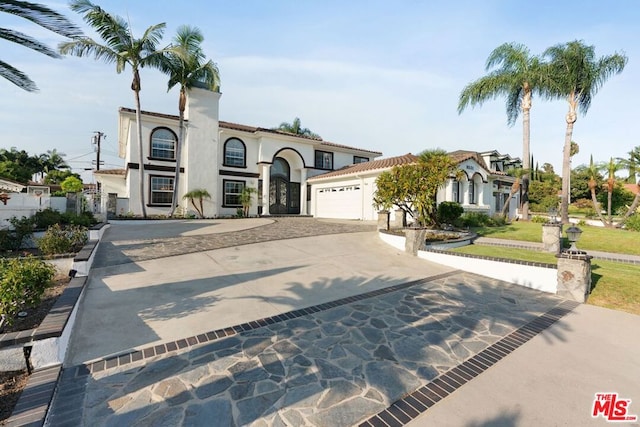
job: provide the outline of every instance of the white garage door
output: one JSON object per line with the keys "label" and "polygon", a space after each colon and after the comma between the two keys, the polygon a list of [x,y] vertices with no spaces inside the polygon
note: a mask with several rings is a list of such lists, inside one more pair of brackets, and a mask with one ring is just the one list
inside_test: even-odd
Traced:
{"label": "white garage door", "polygon": [[316,189],[316,197],[315,216],[322,218],[355,219],[361,219],[362,215],[362,189],[360,185],[350,185],[348,186],[339,186]]}

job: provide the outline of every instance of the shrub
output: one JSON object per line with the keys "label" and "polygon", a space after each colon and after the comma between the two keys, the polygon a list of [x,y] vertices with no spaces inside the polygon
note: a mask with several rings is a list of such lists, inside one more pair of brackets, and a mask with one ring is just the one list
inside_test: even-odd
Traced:
{"label": "shrub", "polygon": [[439,224],[453,224],[463,214],[464,210],[460,204],[456,202],[443,202],[438,205],[437,212],[437,220]]}
{"label": "shrub", "polygon": [[467,212],[462,215],[459,219],[460,224],[465,227],[472,227],[493,226],[493,220],[488,215],[484,213],[474,212]]}
{"label": "shrub", "polygon": [[91,212],[85,211],[80,214],[70,213],[63,213],[61,216],[61,223],[64,224],[81,225],[79,226],[89,227],[97,223],[97,221]]}
{"label": "shrub", "polygon": [[47,255],[59,254],[79,251],[88,240],[86,227],[74,225],[64,227],[58,224],[54,224],[53,226],[49,227],[42,238],[38,240],[37,245],[42,252]]}
{"label": "shrub", "polygon": [[13,216],[9,221],[12,226],[12,230],[3,230],[0,234],[0,250],[5,251],[14,251],[20,249],[24,242],[33,235],[34,223],[32,219],[23,216],[20,220]]}
{"label": "shrub", "polygon": [[39,229],[46,229],[52,225],[62,222],[62,214],[59,212],[49,208],[43,210],[36,213],[33,217],[35,223],[35,227]]}
{"label": "shrub", "polygon": [[638,232],[640,232],[640,214],[636,212],[636,214],[630,216],[625,223],[625,225],[626,229]]}
{"label": "shrub", "polygon": [[536,223],[544,223],[548,222],[548,219],[542,216],[534,216],[531,218],[531,222]]}
{"label": "shrub", "polygon": [[492,217],[491,218],[491,223],[487,225],[492,226],[503,226],[507,224],[508,222],[507,218],[501,215],[497,214]]}
{"label": "shrub", "polygon": [[16,258],[6,259],[0,259],[0,313],[5,315],[7,323],[11,324],[15,315],[25,307],[38,305],[44,292],[51,282],[55,274],[54,267],[43,261],[30,257],[21,259]]}

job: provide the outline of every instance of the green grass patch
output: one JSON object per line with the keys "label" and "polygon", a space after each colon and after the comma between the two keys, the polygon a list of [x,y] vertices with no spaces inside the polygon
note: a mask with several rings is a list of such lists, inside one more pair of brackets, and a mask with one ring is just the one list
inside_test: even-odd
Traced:
{"label": "green grass patch", "polygon": [[[640,233],[632,231],[619,229],[610,229],[602,227],[597,227],[585,225],[579,227],[583,232],[580,239],[577,244],[578,248],[586,251],[593,250],[616,253],[636,255],[640,255]],[[523,221],[518,221],[504,226],[496,227],[485,227],[475,228],[472,230],[481,236],[504,239],[533,242],[542,242],[542,224]]]}
{"label": "green grass patch", "polygon": [[[638,278],[640,274],[640,266],[636,265],[597,260],[592,260],[592,292],[588,299],[587,304],[628,312],[633,314],[640,315],[640,282]],[[510,248],[476,245],[470,245],[452,250],[457,252],[502,258],[537,262],[556,263],[555,255],[549,253]]]}

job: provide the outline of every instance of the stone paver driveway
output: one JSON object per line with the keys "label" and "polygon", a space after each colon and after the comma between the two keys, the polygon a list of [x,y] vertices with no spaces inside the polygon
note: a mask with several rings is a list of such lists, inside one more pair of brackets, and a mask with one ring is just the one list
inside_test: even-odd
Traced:
{"label": "stone paver driveway", "polygon": [[[328,289],[336,297],[316,296],[300,300],[293,310],[246,312],[246,322],[206,329],[198,333],[123,352],[119,354],[65,367],[49,418],[50,425],[169,426],[175,425],[254,426],[302,426],[403,425],[554,322],[562,322],[561,316],[573,307],[555,296],[456,271],[443,271],[385,246],[377,246],[370,232],[347,236],[344,228],[341,236],[302,239],[303,246],[324,260],[320,271],[331,277],[330,266],[339,261],[326,254],[328,242],[370,253],[372,270],[397,266],[419,270],[405,273],[405,281],[388,279],[380,285],[344,291]],[[303,232],[312,233],[319,221],[299,219],[274,222],[281,232],[295,233],[295,220]],[[266,237],[269,224],[235,238],[238,243]],[[163,245],[159,240],[146,256],[157,254],[157,248],[186,248],[185,237],[180,237],[175,245]],[[354,267],[363,275],[366,266],[353,260]],[[278,279],[271,277],[263,279],[275,286]],[[271,301],[280,302],[284,295],[275,295]],[[142,247],[136,256],[145,257]],[[336,248],[337,258],[345,258]],[[271,242],[274,251],[279,243]],[[335,275],[344,272],[336,267]],[[265,246],[256,245],[263,253]]]}

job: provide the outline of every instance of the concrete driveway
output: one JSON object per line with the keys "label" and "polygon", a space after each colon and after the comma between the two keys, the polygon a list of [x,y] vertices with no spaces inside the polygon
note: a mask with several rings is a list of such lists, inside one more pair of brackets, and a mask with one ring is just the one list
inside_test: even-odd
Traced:
{"label": "concrete driveway", "polygon": [[140,223],[131,233],[117,225],[106,233],[99,267],[93,269],[72,338],[71,346],[49,418],[50,425],[93,425],[338,426],[486,426],[605,425],[604,410],[592,418],[593,402],[596,392],[627,399],[629,417],[640,414],[640,344],[633,332],[640,329],[640,317],[565,301],[555,296],[432,264],[383,245],[369,224],[326,222],[299,219],[278,219],[272,223],[234,223],[232,233],[216,233],[221,224],[172,224],[174,236],[161,236],[166,230],[148,229]]}

